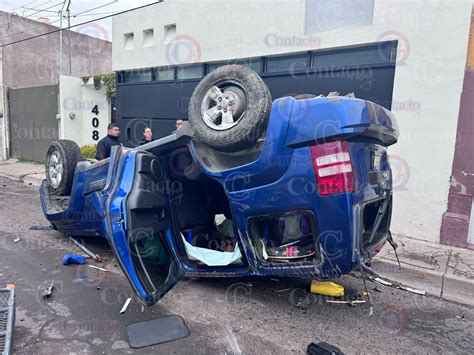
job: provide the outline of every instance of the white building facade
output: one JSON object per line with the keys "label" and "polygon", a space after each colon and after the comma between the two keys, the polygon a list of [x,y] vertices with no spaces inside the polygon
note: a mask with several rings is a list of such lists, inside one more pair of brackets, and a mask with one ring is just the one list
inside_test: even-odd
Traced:
{"label": "white building facade", "polygon": [[[465,78],[471,20],[472,1],[406,1],[374,0],[347,1],[339,0],[320,0],[202,1],[166,0],[161,3],[139,10],[113,17],[113,70],[119,73],[134,70],[140,81],[147,81],[148,68],[157,68],[149,81],[172,75],[167,71],[170,66],[187,67],[190,74],[196,64],[218,62],[244,58],[255,58],[317,50],[319,54],[337,48],[347,48],[390,41],[397,41],[394,79],[389,84],[394,86],[390,104],[399,124],[401,134],[399,143],[389,149],[393,170],[395,189],[392,229],[394,233],[431,242],[467,247],[474,246],[474,238],[468,230],[472,206],[472,187],[469,182],[456,179],[453,162],[458,153],[455,149],[459,135],[461,100]],[[179,68],[173,79],[187,79],[185,69],[181,78]],[[448,200],[455,204],[464,205],[462,209],[448,206]],[[464,149],[473,149],[472,139]],[[357,55],[362,59],[365,53],[361,49]],[[138,90],[136,100],[141,100]]]}

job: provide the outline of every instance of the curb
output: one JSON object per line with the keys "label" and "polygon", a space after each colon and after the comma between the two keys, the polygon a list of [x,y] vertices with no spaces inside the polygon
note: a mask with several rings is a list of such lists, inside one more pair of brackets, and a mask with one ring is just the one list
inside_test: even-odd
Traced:
{"label": "curb", "polygon": [[45,174],[43,173],[37,173],[39,174],[34,174],[28,175],[23,178],[23,183],[27,185],[32,186],[38,187],[41,186],[42,183],[45,178]]}
{"label": "curb", "polygon": [[11,180],[9,181],[19,182],[21,183],[22,181],[20,177],[8,175],[0,173],[0,178],[2,179]]}
{"label": "curb", "polygon": [[398,282],[413,288],[426,291],[429,294],[447,300],[467,305],[474,306],[474,280],[457,276],[452,273],[448,273],[449,266],[443,271],[437,271],[424,268],[401,262],[402,269],[400,270],[397,263],[387,259],[375,258],[372,264],[373,269],[383,278],[391,281]]}
{"label": "curb", "polygon": [[42,182],[45,178],[44,174],[42,173],[33,174],[22,176],[18,176],[8,175],[0,173],[0,179],[4,179],[24,184],[29,186],[33,186],[38,187],[42,184]]}

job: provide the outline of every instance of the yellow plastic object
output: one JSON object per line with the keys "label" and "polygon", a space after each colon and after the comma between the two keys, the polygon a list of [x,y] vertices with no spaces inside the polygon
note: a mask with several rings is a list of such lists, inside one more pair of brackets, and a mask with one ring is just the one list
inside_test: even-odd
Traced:
{"label": "yellow plastic object", "polygon": [[344,287],[340,285],[333,282],[320,282],[312,279],[310,287],[310,292],[314,294],[318,294],[335,297],[340,297],[344,296]]}

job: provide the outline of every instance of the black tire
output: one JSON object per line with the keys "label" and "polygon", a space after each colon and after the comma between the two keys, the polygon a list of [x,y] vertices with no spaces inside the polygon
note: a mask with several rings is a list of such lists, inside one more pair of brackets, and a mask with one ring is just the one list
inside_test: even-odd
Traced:
{"label": "black tire", "polygon": [[[254,144],[265,135],[272,105],[272,99],[269,89],[258,74],[250,68],[240,65],[225,65],[213,71],[203,78],[195,89],[191,98],[188,111],[190,124],[194,131],[197,140],[215,149],[226,152],[233,152],[248,148]],[[222,92],[221,100],[226,96],[225,106],[230,108],[235,116],[231,127],[222,129],[209,127],[219,125],[218,118],[212,122],[205,123],[202,110],[206,105],[206,99],[211,88],[217,86]],[[233,107],[228,104],[228,93],[237,100]],[[216,109],[222,106],[214,99],[216,107]],[[221,111],[221,123],[224,116]]]}
{"label": "black tire", "polygon": [[[45,163],[46,180],[50,195],[61,196],[66,196],[70,195],[72,187],[75,169],[78,162],[82,161],[83,159],[79,146],[74,141],[68,140],[59,140],[59,141],[52,142],[47,151]],[[60,170],[62,171],[61,176],[54,173],[59,171],[59,164],[63,167]]]}

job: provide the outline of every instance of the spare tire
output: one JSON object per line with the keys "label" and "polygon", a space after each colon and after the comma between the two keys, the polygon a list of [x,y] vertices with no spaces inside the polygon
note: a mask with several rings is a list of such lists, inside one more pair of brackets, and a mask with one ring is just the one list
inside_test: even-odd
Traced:
{"label": "spare tire", "polygon": [[59,140],[59,141],[52,142],[47,151],[45,163],[46,180],[50,195],[62,196],[66,196],[70,195],[74,178],[75,169],[78,162],[82,161],[83,159],[79,146],[74,141],[68,140]]}
{"label": "spare tire", "polygon": [[234,152],[247,148],[255,143],[264,136],[267,127],[272,104],[272,98],[268,88],[259,75],[251,69],[242,65],[225,65],[213,71],[203,78],[194,91],[191,98],[188,111],[190,124],[194,131],[196,138],[203,143],[218,150],[226,152]]}

